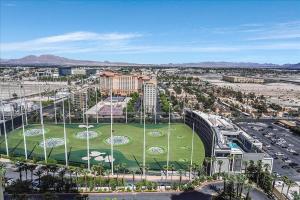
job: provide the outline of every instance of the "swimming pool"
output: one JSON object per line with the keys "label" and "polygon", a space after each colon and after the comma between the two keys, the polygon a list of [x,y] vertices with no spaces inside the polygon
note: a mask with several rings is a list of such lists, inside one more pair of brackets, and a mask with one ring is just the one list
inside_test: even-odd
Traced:
{"label": "swimming pool", "polygon": [[231,148],[239,148],[239,147],[236,143],[232,142],[228,143],[228,146]]}

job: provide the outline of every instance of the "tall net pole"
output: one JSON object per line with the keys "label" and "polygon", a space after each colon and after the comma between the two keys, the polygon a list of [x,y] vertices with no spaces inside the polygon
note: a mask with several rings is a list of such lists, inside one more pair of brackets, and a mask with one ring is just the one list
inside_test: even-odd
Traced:
{"label": "tall net pole", "polygon": [[113,113],[112,98],[112,87],[110,90],[110,106],[111,110],[110,108],[111,113],[110,111],[111,117],[111,173],[113,177],[114,174],[114,157],[113,142],[114,144],[113,135],[113,115],[112,111]]}
{"label": "tall net pole", "polygon": [[63,110],[62,108],[63,112],[62,110],[63,118],[64,134],[65,151],[65,164],[67,168],[68,166],[68,161],[67,146],[67,135],[66,131],[65,116],[65,112],[64,99],[63,101],[63,106],[62,104]]}
{"label": "tall net pole", "polygon": [[[195,136],[194,129],[194,122],[193,124],[193,128],[192,137],[191,152],[191,157],[190,166],[194,165],[193,164],[193,160],[194,146],[194,134]],[[191,167],[190,170],[191,172]]]}
{"label": "tall net pole", "polygon": [[54,115],[55,119],[54,117],[55,121],[55,124],[57,124],[57,115],[56,102],[56,90],[54,90],[54,109],[55,115],[54,113],[55,117]]}
{"label": "tall net pole", "polygon": [[[12,130],[14,130],[14,126],[13,113],[13,107],[9,102],[10,112],[11,124]],[[10,88],[11,90],[10,83],[9,86],[9,99],[11,94]]]}
{"label": "tall net pole", "polygon": [[[24,121],[23,105],[22,105],[24,102],[24,98],[22,98],[20,95],[21,104],[21,110],[22,126],[23,139],[24,145],[24,153],[26,161],[28,159],[27,150],[27,145],[25,132]],[[20,92],[20,94],[21,96],[21,83],[19,88]]]}
{"label": "tall net pole", "polygon": [[23,99],[25,103],[25,107],[24,105],[25,109],[24,108],[25,112],[25,120],[27,126],[28,124],[27,110],[28,108],[27,101],[25,97],[25,91],[26,93],[25,88],[23,85]]}
{"label": "tall net pole", "polygon": [[[125,107],[126,111],[125,115],[126,125],[128,122],[128,103],[126,100],[126,109]],[[127,100],[127,92],[126,95],[125,99]]]}
{"label": "tall net pole", "polygon": [[88,112],[87,114],[88,106],[88,102],[87,104],[88,100],[88,91],[87,89],[86,98],[86,114],[85,112],[86,116],[86,132],[87,138],[86,136],[87,140],[87,149],[88,165],[88,169],[90,172],[90,148],[89,144],[90,146],[89,141],[89,131],[88,116]]}
{"label": "tall net pole", "polygon": [[144,107],[143,111],[144,125],[144,130],[143,135],[144,133],[143,140],[143,175],[145,179],[146,173],[146,168],[145,170],[146,166],[146,137],[145,122],[146,115],[145,112],[145,101],[146,103],[145,98],[145,85],[143,86],[144,88],[144,102],[143,100],[144,104],[143,103]]}
{"label": "tall net pole", "polygon": [[69,124],[71,124],[71,108],[70,99],[70,95],[69,93],[68,100],[68,107],[69,117],[68,115],[69,119]]}
{"label": "tall net pole", "polygon": [[42,105],[41,94],[40,83],[39,85],[39,90],[40,106],[40,119],[42,130],[43,141],[44,157],[45,162],[47,163],[47,158],[46,145],[45,136],[45,132],[43,118],[43,112],[42,108],[43,110]]}
{"label": "tall net pole", "polygon": [[170,152],[170,125],[171,121],[170,123],[171,113],[171,105],[169,102],[169,117],[168,130],[168,134],[167,141],[168,139],[167,144],[167,170],[166,179],[168,179],[169,166]]}
{"label": "tall net pole", "polygon": [[98,109],[98,94],[97,87],[95,87],[95,92],[96,98],[95,96],[96,100],[96,119],[98,125],[99,122]]}
{"label": "tall net pole", "polygon": [[1,100],[0,104],[1,102],[1,106],[2,110],[1,108],[2,111],[3,125],[5,140],[6,154],[8,156],[9,156],[8,143],[7,138],[6,123],[4,112],[4,106],[2,100],[1,98]]}

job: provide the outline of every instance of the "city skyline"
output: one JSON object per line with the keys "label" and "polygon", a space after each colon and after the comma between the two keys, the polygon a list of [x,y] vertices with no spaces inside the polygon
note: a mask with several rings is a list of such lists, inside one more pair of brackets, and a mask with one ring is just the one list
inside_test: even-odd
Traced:
{"label": "city skyline", "polygon": [[269,63],[279,64],[299,62],[300,52],[300,2],[294,1],[245,1],[241,2],[233,1],[192,1],[188,2],[176,1],[161,2],[157,1],[103,1],[99,2],[95,1],[46,1],[41,2],[33,1],[14,1],[2,0],[1,5],[0,57],[5,59],[22,57],[30,55],[53,54],[73,59],[120,62],[145,63],[151,63],[156,64],[213,61]]}

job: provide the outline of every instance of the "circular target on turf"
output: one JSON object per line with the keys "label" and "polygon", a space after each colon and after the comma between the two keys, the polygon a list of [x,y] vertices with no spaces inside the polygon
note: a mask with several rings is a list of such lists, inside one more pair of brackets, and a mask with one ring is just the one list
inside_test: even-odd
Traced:
{"label": "circular target on turf", "polygon": [[149,135],[153,137],[160,137],[164,135],[163,132],[155,130],[153,131],[148,132],[148,136]]}
{"label": "circular target on turf", "polygon": [[85,131],[80,132],[76,133],[75,137],[79,139],[86,139],[87,137],[88,135],[90,139],[95,138],[98,136],[98,133],[94,131],[87,131],[89,132]]}
{"label": "circular target on turf", "polygon": [[147,149],[147,152],[152,155],[158,155],[166,153],[165,152],[164,148],[155,146],[153,147],[151,147]]}
{"label": "circular target on turf", "polygon": [[[45,140],[45,144],[46,148],[51,148],[60,146],[64,145],[64,139],[62,138],[49,138]],[[40,147],[44,147],[44,141],[41,141],[39,144]]]}
{"label": "circular target on turf", "polygon": [[124,145],[129,143],[130,141],[129,137],[125,136],[113,136],[113,139],[110,137],[106,139],[105,138],[105,143],[109,144],[113,143],[113,145]]}
{"label": "circular target on turf", "polygon": [[[35,136],[42,135],[43,134],[43,130],[39,128],[32,128],[34,129],[25,130],[24,134],[26,134],[24,135],[30,137]],[[44,128],[45,132],[46,132],[46,131]]]}

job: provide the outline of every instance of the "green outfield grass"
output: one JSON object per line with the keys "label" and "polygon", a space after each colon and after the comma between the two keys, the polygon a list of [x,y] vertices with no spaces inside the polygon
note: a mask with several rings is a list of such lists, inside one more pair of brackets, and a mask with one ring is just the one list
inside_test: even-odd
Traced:
{"label": "green outfield grass", "polygon": [[[127,168],[137,168],[142,165],[143,155],[143,125],[137,124],[113,124],[114,135],[122,136],[126,136],[130,139],[129,143],[117,146],[114,146],[115,163],[126,163]],[[174,164],[176,169],[185,168],[190,163],[192,134],[192,129],[183,123],[171,124],[170,139],[170,164]],[[154,155],[146,151],[146,164],[152,169],[159,170],[166,164],[167,154],[167,142],[168,124],[146,124],[146,149],[153,147],[160,147],[166,151],[158,155]],[[86,145],[86,139],[79,139],[75,136],[77,132],[85,131],[87,128],[78,128],[79,124],[66,125],[69,160],[75,164],[84,163],[88,163],[81,158],[87,156]],[[110,154],[110,144],[105,143],[105,139],[110,138],[110,124],[94,124],[94,127],[89,129],[98,133],[98,137],[90,139],[90,151],[97,151],[103,153]],[[22,127],[8,134],[8,140],[9,150],[11,155],[24,155],[24,151]],[[39,144],[42,140],[42,134],[35,136],[27,136],[27,150],[29,157],[39,157],[43,160],[43,148]],[[202,163],[205,155],[203,143],[199,137],[195,133],[194,144],[194,152],[193,161],[198,164]],[[51,138],[63,138],[63,125],[45,124],[46,135],[46,139]],[[49,158],[63,162],[65,158],[64,151],[64,145],[52,148],[47,148],[47,153]],[[0,143],[1,152],[5,154],[5,144],[3,134],[0,138]],[[109,162],[97,161],[93,157],[90,164],[96,164],[99,162],[104,162],[107,167],[109,167]],[[40,128],[40,125],[28,125],[25,130]],[[160,132],[155,137],[151,134],[156,131]]]}

